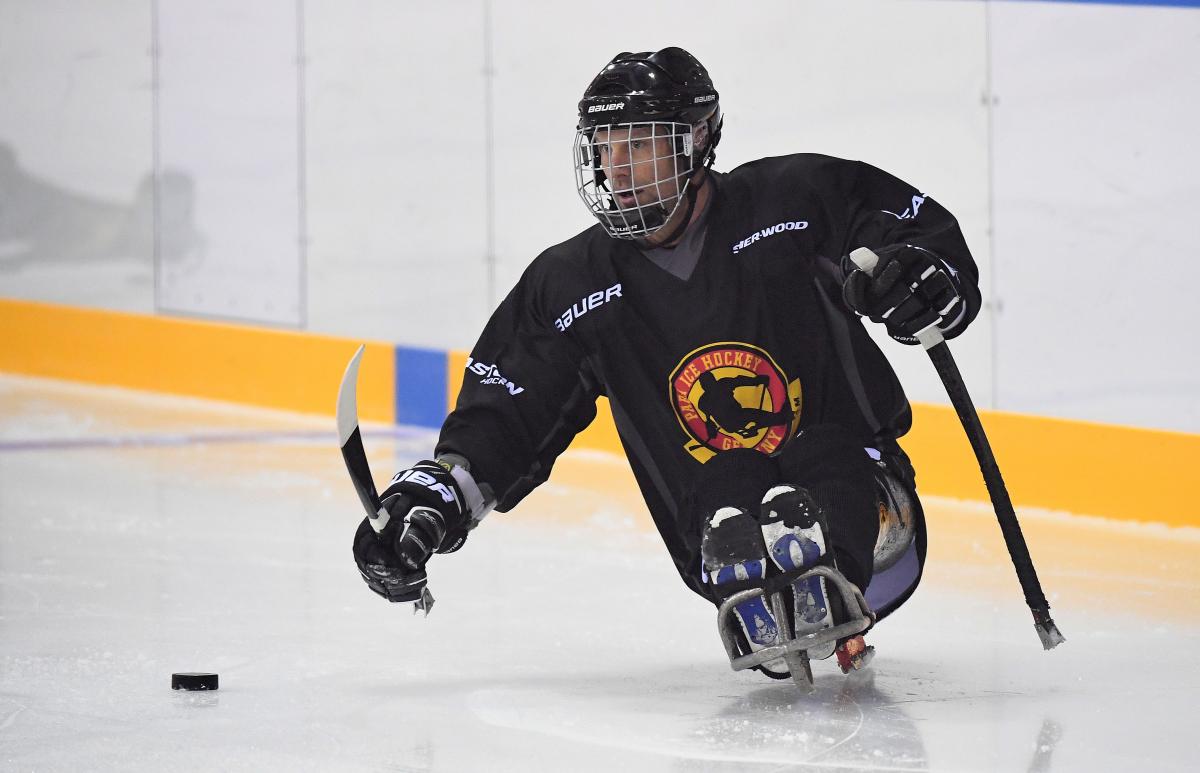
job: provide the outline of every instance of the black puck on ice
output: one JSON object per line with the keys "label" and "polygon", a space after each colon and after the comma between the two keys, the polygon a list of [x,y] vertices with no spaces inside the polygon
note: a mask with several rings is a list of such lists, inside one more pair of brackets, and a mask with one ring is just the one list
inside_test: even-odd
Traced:
{"label": "black puck on ice", "polygon": [[217,673],[197,672],[181,672],[172,674],[171,686],[173,690],[201,691],[218,689],[218,677]]}

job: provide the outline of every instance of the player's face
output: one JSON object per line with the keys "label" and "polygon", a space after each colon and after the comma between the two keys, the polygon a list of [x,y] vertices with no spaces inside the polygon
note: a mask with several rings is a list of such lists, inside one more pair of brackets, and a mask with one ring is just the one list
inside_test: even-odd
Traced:
{"label": "player's face", "polygon": [[607,177],[618,207],[622,209],[631,209],[637,206],[671,201],[678,196],[679,159],[674,155],[672,139],[660,128],[627,125],[598,129],[593,140],[600,155],[600,163]]}

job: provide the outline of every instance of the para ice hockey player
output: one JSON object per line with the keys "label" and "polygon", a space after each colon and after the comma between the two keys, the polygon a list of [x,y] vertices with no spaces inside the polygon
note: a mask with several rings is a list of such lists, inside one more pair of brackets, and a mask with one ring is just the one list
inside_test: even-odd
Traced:
{"label": "para ice hockey player", "polygon": [[[865,163],[809,154],[759,159],[722,174],[711,169],[723,126],[720,100],[706,69],[686,51],[672,46],[656,52],[620,53],[592,80],[578,106],[575,165],[578,195],[599,223],[538,255],[490,319],[473,350],[461,394],[441,430],[435,458],[398,473],[381,497],[392,518],[378,535],[365,518],[354,538],[355,560],[370,589],[391,601],[415,601],[423,594],[430,555],[456,551],[490,510],[508,511],[548,477],[555,459],[594,417],[597,396],[608,397],[622,443],[648,508],[686,586],[715,603],[727,652],[735,668],[753,667],[772,677],[812,681],[808,661],[835,654],[844,672],[862,666],[873,653],[861,634],[908,599],[920,579],[927,539],[912,466],[898,442],[911,426],[910,406],[892,369],[858,318],[883,323],[892,339],[915,344],[914,333],[935,323],[948,339],[961,333],[978,312],[977,270],[953,215],[919,190]],[[881,259],[872,276],[855,269],[846,256],[858,247],[870,247]]]}

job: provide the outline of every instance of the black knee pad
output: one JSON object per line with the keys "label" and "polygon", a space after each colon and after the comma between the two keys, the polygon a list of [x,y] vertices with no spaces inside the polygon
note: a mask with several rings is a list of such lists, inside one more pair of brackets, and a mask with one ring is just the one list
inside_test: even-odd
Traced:
{"label": "black knee pad", "polygon": [[872,575],[874,550],[880,527],[879,498],[876,477],[878,465],[866,452],[862,440],[838,425],[826,424],[805,429],[785,450],[778,459],[781,477],[785,480],[805,487],[825,514],[830,530],[830,539],[839,570],[859,588],[865,588]]}
{"label": "black knee pad", "polygon": [[717,454],[704,465],[704,477],[688,501],[689,520],[698,534],[703,526],[703,519],[720,507],[739,507],[756,514],[763,495],[766,490],[780,481],[778,466],[775,459],[752,449],[738,449]]}
{"label": "black knee pad", "polygon": [[838,424],[822,424],[805,429],[784,448],[778,459],[781,474],[787,479],[796,479],[821,477],[826,471],[835,471],[843,475],[848,470],[859,469],[869,475],[876,465],[866,452],[863,440]]}

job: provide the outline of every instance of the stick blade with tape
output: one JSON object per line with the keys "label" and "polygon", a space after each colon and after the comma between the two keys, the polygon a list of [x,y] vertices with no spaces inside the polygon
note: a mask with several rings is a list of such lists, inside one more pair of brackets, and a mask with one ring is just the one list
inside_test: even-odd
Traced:
{"label": "stick blade with tape", "polygon": [[358,371],[366,347],[360,345],[348,364],[339,389],[337,405],[337,422],[341,451],[349,473],[361,502],[377,533],[385,527],[390,517],[381,506],[362,442],[358,419],[356,394]]}

